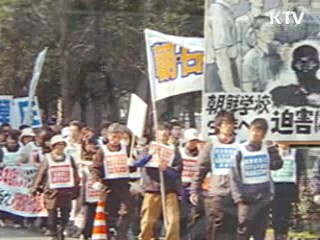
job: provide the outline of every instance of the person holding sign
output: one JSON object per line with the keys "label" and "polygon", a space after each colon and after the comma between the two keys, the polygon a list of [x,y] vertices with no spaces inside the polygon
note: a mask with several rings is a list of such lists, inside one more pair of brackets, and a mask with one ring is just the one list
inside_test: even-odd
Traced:
{"label": "person holding sign", "polygon": [[199,134],[198,130],[194,128],[189,128],[184,133],[185,145],[179,149],[181,156],[183,165],[182,176],[182,180],[184,191],[182,202],[181,211],[181,239],[198,239],[204,237],[203,232],[201,231],[205,230],[205,226],[201,229],[198,228],[204,225],[197,224],[200,219],[204,219],[205,217],[203,204],[198,205],[200,206],[195,207],[191,204],[189,200],[190,194],[190,189],[191,183],[196,173],[196,166],[199,153],[199,145],[201,142],[199,138]]}
{"label": "person holding sign", "polygon": [[[108,229],[115,229],[117,233],[115,238],[119,240],[127,239],[127,234],[129,227],[133,208],[132,199],[130,192],[130,187],[129,183],[130,179],[130,170],[128,163],[127,147],[121,143],[122,137],[123,139],[124,126],[118,123],[114,123],[109,126],[108,131],[107,144],[101,145],[101,149],[97,153],[94,160],[92,168],[93,186],[92,184],[93,189],[102,190],[106,204],[106,212],[108,216],[108,220],[107,223]],[[119,211],[123,212],[120,217]]]}
{"label": "person holding sign", "polygon": [[279,153],[283,161],[283,167],[276,171],[271,172],[272,179],[274,183],[275,189],[275,195],[272,208],[272,222],[275,234],[275,240],[286,240],[288,235],[289,227],[289,223],[292,210],[292,202],[298,202],[299,198],[299,190],[298,185],[302,186],[304,184],[298,184],[305,180],[304,174],[305,174],[304,156],[303,156],[302,152],[296,149],[291,149],[288,144],[282,143],[278,143]]}
{"label": "person holding sign", "polygon": [[268,130],[268,124],[266,120],[262,118],[257,118],[251,122],[249,129],[249,137],[248,141],[240,145],[231,168],[231,173],[230,182],[232,195],[233,199],[237,206],[238,212],[238,240],[249,240],[251,236],[256,240],[264,240],[268,221],[269,209],[273,196],[273,184],[271,178],[271,170],[279,170],[282,166],[283,162],[275,146],[268,146],[263,142]]}
{"label": "person holding sign", "polygon": [[26,127],[28,128],[24,128],[21,133],[20,138],[20,142],[22,146],[26,146],[28,143],[33,142],[35,141],[35,137],[36,137],[35,133],[34,133],[32,128]]}
{"label": "person holding sign", "polygon": [[201,186],[208,173],[211,172],[211,180],[205,208],[209,223],[207,237],[209,239],[234,239],[236,231],[236,209],[231,197],[231,192],[229,182],[229,173],[234,155],[238,149],[238,142],[234,134],[235,120],[233,114],[223,111],[216,116],[215,123],[216,135],[212,137],[212,141],[206,144],[203,148],[200,153],[195,177],[192,184],[190,200],[194,205],[198,205],[201,191]]}
{"label": "person holding sign", "polygon": [[160,175],[159,170],[163,172],[164,178],[165,197],[166,209],[166,216],[163,217],[167,219],[166,233],[165,240],[175,240],[180,239],[180,215],[178,195],[181,194],[181,181],[182,163],[180,154],[176,147],[168,144],[171,127],[168,123],[159,123],[156,134],[159,143],[153,142],[150,143],[150,155],[152,155],[152,159],[145,165],[145,171],[143,175],[143,187],[145,191],[141,213],[141,231],[139,237],[140,240],[149,240],[155,238],[155,227],[157,222],[161,215],[162,206],[161,197]]}
{"label": "person holding sign", "polygon": [[[51,147],[52,149],[50,153],[45,154],[43,162],[41,163],[34,181],[30,190],[30,194],[34,195],[38,192],[44,192],[44,206],[48,212],[48,226],[53,240],[64,240],[64,230],[69,220],[72,204],[72,200],[77,198],[79,194],[79,177],[75,163],[72,157],[64,153],[67,144],[61,135],[54,135],[51,140]],[[58,221],[58,217],[60,214],[60,221]],[[58,229],[58,222],[60,227]]]}

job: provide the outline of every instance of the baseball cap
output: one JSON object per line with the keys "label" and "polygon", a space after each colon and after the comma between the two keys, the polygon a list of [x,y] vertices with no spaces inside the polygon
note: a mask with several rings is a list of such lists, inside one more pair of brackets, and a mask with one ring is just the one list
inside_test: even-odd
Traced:
{"label": "baseball cap", "polygon": [[199,134],[198,130],[194,128],[190,128],[190,129],[185,130],[184,135],[185,141],[199,140]]}

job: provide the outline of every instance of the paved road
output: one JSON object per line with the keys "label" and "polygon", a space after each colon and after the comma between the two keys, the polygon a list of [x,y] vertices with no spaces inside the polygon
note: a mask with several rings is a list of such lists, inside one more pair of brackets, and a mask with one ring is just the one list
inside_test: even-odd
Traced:
{"label": "paved road", "polygon": [[[35,231],[28,230],[22,229],[4,228],[0,228],[0,240],[49,240],[52,238],[43,236],[43,234],[35,232]],[[73,238],[66,238],[66,240],[76,240]]]}
{"label": "paved road", "polygon": [[[6,227],[8,228],[0,228],[0,240],[50,240],[50,237],[46,237],[42,234],[34,231],[22,229],[16,229],[10,228]],[[269,236],[265,239],[268,240],[273,240],[273,238]],[[66,238],[66,240],[77,240],[74,238]]]}

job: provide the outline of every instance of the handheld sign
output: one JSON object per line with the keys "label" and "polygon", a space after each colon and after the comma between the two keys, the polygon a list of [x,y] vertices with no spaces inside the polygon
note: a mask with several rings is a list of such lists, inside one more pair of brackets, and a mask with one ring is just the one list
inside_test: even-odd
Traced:
{"label": "handheld sign", "polygon": [[148,105],[135,94],[131,94],[131,101],[130,106],[128,119],[127,123],[127,127],[133,132],[135,136],[139,137],[143,137],[143,134],[146,117]]}

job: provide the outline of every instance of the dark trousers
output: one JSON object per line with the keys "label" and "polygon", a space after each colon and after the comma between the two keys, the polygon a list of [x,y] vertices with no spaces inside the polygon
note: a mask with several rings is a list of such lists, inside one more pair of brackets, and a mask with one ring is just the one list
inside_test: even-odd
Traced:
{"label": "dark trousers", "polygon": [[[117,233],[116,240],[127,240],[127,235],[130,224],[132,214],[133,206],[131,194],[129,188],[112,188],[106,195],[105,200],[106,204],[107,222],[108,229],[112,228],[116,228]],[[111,239],[111,236],[108,237]]]}
{"label": "dark trousers", "polygon": [[84,228],[82,232],[84,237],[86,238],[90,238],[92,235],[93,226],[94,222],[95,215],[97,204],[98,203],[86,203],[84,211],[85,221]]}
{"label": "dark trousers", "polygon": [[207,224],[206,217],[204,207],[203,199],[200,200],[197,206],[192,205],[189,201],[189,194],[183,198],[181,202],[181,226],[180,230],[181,240],[205,240],[206,238],[206,233],[207,229],[206,222]]}
{"label": "dark trousers", "polygon": [[210,197],[206,198],[205,202],[205,206],[208,222],[207,235],[207,239],[214,240],[226,240],[230,239],[234,240],[236,235],[237,223],[237,211],[232,199],[231,196],[225,197],[216,196],[214,197]]}
{"label": "dark trousers", "polygon": [[289,230],[290,222],[290,218],[292,211],[293,207],[292,202],[290,199],[283,199],[275,198],[272,207],[272,223],[274,230],[275,234],[287,235]]}
{"label": "dark trousers", "polygon": [[[62,232],[65,228],[69,220],[71,209],[72,208],[58,208],[56,209],[48,210],[48,227],[50,231],[52,236],[57,236],[58,234],[58,223],[60,226],[60,231]],[[60,216],[60,219],[57,217]]]}
{"label": "dark trousers", "polygon": [[266,231],[268,224],[268,220],[270,205],[265,203],[258,202],[249,204],[241,203],[238,204],[238,240],[249,240],[251,236],[256,240],[265,240]]}
{"label": "dark trousers", "polygon": [[140,224],[141,220],[141,210],[143,198],[140,194],[136,194],[138,195],[133,196],[133,213],[131,221],[131,229],[134,236],[138,236],[141,230]]}

